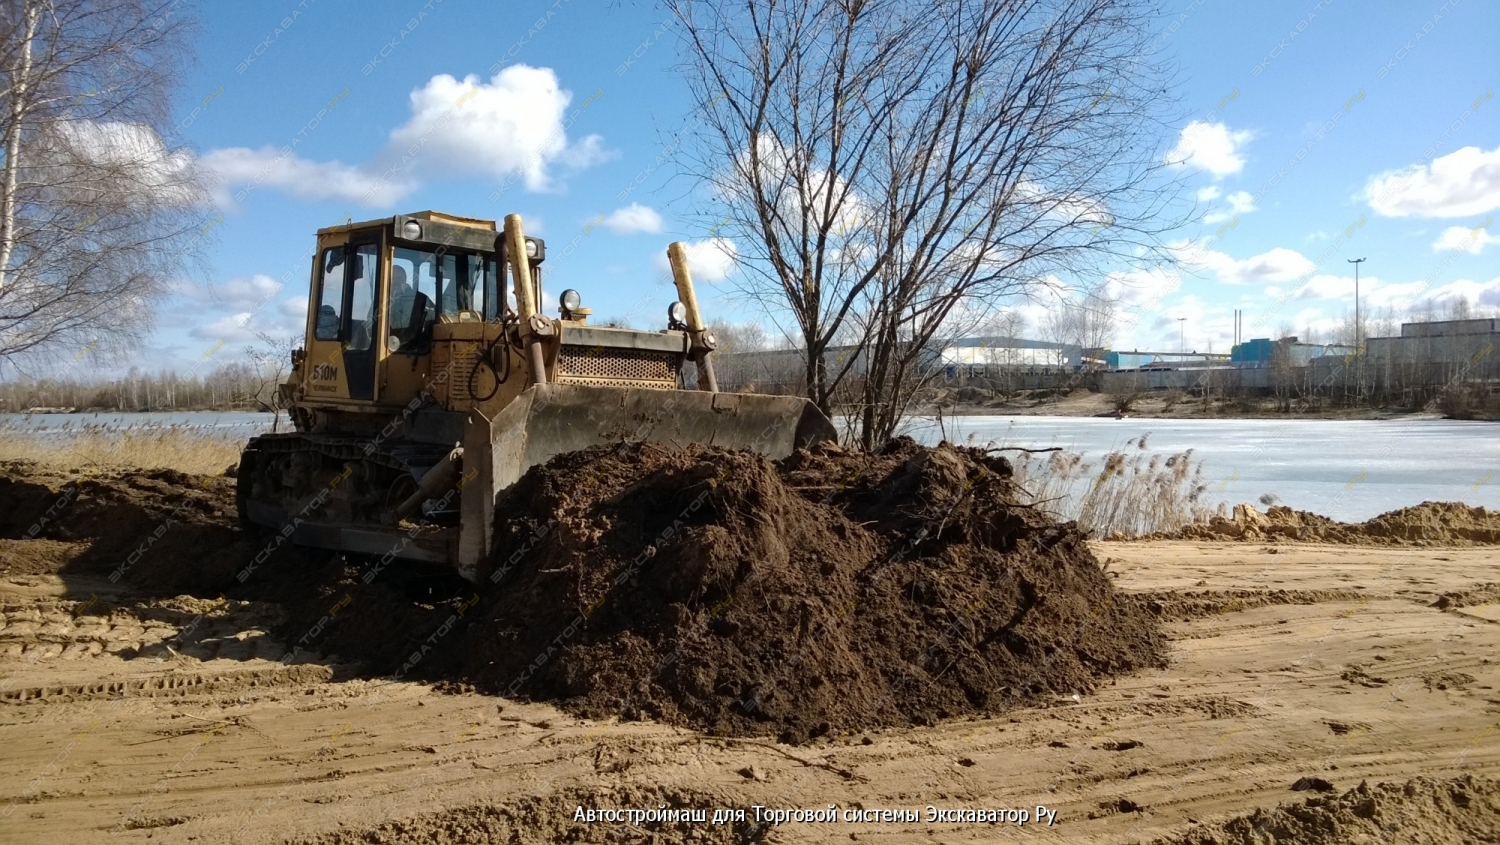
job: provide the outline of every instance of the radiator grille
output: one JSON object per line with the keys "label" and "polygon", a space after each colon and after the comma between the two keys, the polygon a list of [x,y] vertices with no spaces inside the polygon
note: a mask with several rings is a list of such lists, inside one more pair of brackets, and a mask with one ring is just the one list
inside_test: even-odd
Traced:
{"label": "radiator grille", "polygon": [[596,384],[616,382],[676,383],[677,354],[667,352],[570,345],[564,344],[560,350],[557,369],[560,377],[570,382]]}
{"label": "radiator grille", "polygon": [[[467,403],[472,402],[474,398],[470,392],[471,381],[470,376],[478,362],[482,351],[479,344],[471,343],[450,343],[449,347],[453,358],[449,376],[445,381],[450,401]],[[485,385],[493,383],[484,379],[488,374],[487,370],[479,376],[481,380],[480,389],[484,391]]]}

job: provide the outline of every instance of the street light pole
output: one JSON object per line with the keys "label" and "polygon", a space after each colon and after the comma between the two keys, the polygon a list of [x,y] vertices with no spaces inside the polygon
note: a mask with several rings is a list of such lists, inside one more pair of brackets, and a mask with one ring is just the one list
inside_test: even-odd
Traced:
{"label": "street light pole", "polygon": [[1180,354],[1185,354],[1185,317],[1179,317],[1178,319],[1180,327],[1180,343],[1179,350]]}
{"label": "street light pole", "polygon": [[1349,259],[1348,262],[1354,264],[1355,270],[1355,330],[1354,345],[1357,351],[1361,345],[1360,341],[1361,329],[1360,315],[1359,276],[1359,265],[1367,259],[1362,257],[1358,259]]}

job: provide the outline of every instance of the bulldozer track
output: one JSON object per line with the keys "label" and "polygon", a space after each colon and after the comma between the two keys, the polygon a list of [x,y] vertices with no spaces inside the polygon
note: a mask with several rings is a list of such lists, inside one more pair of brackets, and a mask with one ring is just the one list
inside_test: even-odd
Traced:
{"label": "bulldozer track", "polygon": [[412,459],[424,459],[433,463],[451,448],[401,440],[384,440],[380,438],[302,433],[260,435],[251,440],[251,447],[265,453],[278,453],[311,452],[342,461],[367,461],[405,472],[410,470]]}
{"label": "bulldozer track", "polygon": [[332,678],[332,670],[324,665],[298,665],[236,672],[175,674],[132,678],[76,684],[65,684],[31,687],[0,691],[0,704],[63,703],[100,699],[181,697],[205,694],[220,694],[253,688],[282,687],[326,682]]}
{"label": "bulldozer track", "polygon": [[[265,434],[250,440],[239,465],[236,501],[242,524],[252,524],[251,503],[273,508],[286,516],[298,513],[320,520],[378,524],[388,510],[416,489],[417,479],[451,452],[451,447],[375,436],[358,436],[305,433]],[[297,464],[301,455],[309,458],[295,483],[286,482],[281,467]],[[331,511],[323,505],[326,499],[343,501]],[[263,515],[257,519],[263,526],[273,527]]]}
{"label": "bulldozer track", "polygon": [[243,603],[198,613],[161,607],[141,606],[114,609],[106,615],[86,614],[87,603],[56,600],[36,606],[0,605],[0,670],[17,662],[28,665],[51,660],[70,660],[111,655],[127,658],[165,658],[182,655],[198,659],[281,659],[287,650],[269,636],[263,610]]}

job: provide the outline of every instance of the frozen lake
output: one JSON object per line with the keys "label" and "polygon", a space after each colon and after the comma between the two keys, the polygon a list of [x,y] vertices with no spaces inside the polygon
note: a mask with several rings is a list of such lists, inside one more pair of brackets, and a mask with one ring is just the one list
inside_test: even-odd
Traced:
{"label": "frozen lake", "polygon": [[[1255,502],[1264,494],[1273,494],[1284,504],[1346,521],[1360,521],[1390,510],[1429,501],[1458,501],[1500,510],[1500,424],[1429,419],[1379,421],[1303,420],[1170,420],[1055,417],[954,416],[942,420],[949,441],[1031,447],[1059,446],[1082,453],[1095,466],[1105,453],[1123,448],[1127,441],[1148,433],[1149,452],[1165,456],[1190,449],[1202,464],[1211,499],[1222,499],[1230,503]],[[923,443],[934,443],[942,437],[932,419],[914,420],[910,434]]]}
{"label": "frozen lake", "polygon": [[[1169,420],[1057,417],[945,416],[943,426],[949,441],[1032,447],[1060,446],[1081,453],[1094,465],[1107,453],[1124,447],[1127,441],[1147,433],[1151,453],[1165,456],[1190,449],[1202,463],[1211,501],[1254,502],[1268,492],[1290,506],[1347,521],[1367,519],[1382,512],[1427,501],[1459,501],[1500,510],[1500,424],[1426,419],[1384,421],[1282,420]],[[196,426],[216,437],[247,437],[270,429],[270,414],[241,412],[168,412],[156,413],[0,415],[0,430],[36,430],[60,436],[86,425],[154,427]],[[933,444],[942,436],[932,419],[914,419],[909,432],[920,441]]]}

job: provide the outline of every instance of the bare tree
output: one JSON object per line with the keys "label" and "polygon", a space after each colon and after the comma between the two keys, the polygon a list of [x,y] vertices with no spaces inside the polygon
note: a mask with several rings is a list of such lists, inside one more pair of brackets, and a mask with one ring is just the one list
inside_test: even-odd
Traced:
{"label": "bare tree", "polygon": [[249,362],[254,375],[254,393],[251,400],[258,409],[273,412],[273,432],[278,431],[282,414],[288,407],[280,389],[290,367],[293,350],[302,345],[303,339],[300,335],[274,336],[259,331],[256,336],[265,346],[249,345],[245,347],[245,357]]}
{"label": "bare tree", "polygon": [[1066,364],[1066,347],[1073,333],[1073,322],[1070,309],[1059,305],[1048,309],[1039,326],[1042,339],[1054,345],[1051,356],[1056,367]]}
{"label": "bare tree", "polygon": [[760,352],[770,348],[769,336],[763,325],[753,321],[734,323],[722,320],[714,320],[709,323],[708,327],[714,334],[718,342],[718,348],[721,353],[739,353]]}
{"label": "bare tree", "polygon": [[[1043,330],[1049,341],[1078,347],[1086,357],[1094,357],[1111,346],[1119,324],[1119,300],[1110,293],[1107,283],[1101,282],[1086,286],[1068,296],[1059,298],[1049,310],[1043,322]],[[1063,352],[1059,349],[1059,364],[1063,363]]]}
{"label": "bare tree", "polygon": [[[1270,375],[1276,410],[1280,412],[1291,412],[1293,399],[1299,394],[1298,374],[1300,369],[1292,353],[1290,342],[1286,339],[1273,344],[1269,366],[1271,370]],[[1279,333],[1280,338],[1285,339],[1290,338],[1289,333]]]}
{"label": "bare tree", "polygon": [[202,236],[206,195],[189,152],[170,145],[169,96],[188,54],[187,35],[191,24],[178,0],[0,0],[0,132],[5,150],[0,175],[0,359],[15,364],[21,356],[85,348],[105,349],[138,339],[152,324],[154,303]]}
{"label": "bare tree", "polygon": [[[725,320],[710,320],[707,328],[718,342],[718,350],[714,354],[714,367],[718,374],[718,384],[732,390],[765,389],[766,364],[770,358],[763,353],[772,346],[764,326],[758,323],[731,323]],[[692,375],[696,379],[696,365]],[[692,380],[683,380],[688,384],[693,384]]]}
{"label": "bare tree", "polygon": [[[828,413],[843,380],[853,374],[863,381],[859,440],[867,446],[891,434],[912,392],[930,377],[934,341],[1003,301],[1138,246],[1156,247],[1167,196],[1160,176],[1167,133],[1154,113],[1167,86],[1148,48],[1151,28],[1145,0],[673,0],[669,4],[683,25],[687,56],[681,66],[700,109],[687,169],[708,183],[708,212],[743,249],[742,292],[777,314],[791,313],[805,353],[807,395]],[[861,354],[827,357],[825,349],[853,325]]]}
{"label": "bare tree", "polygon": [[[1008,309],[999,313],[993,320],[991,324],[991,330],[998,336],[1012,340],[1021,338],[1025,331],[1026,321],[1024,315],[1014,309]],[[1005,363],[1014,365],[1013,354],[1014,346],[1009,346]]]}
{"label": "bare tree", "polygon": [[1471,302],[1466,295],[1461,294],[1448,303],[1447,314],[1447,320],[1464,320],[1469,319],[1475,316],[1474,310]]}

